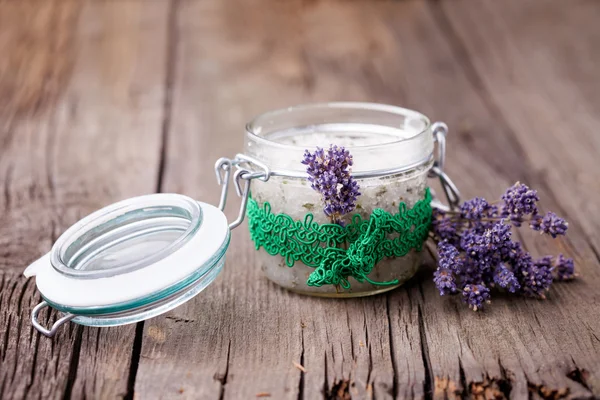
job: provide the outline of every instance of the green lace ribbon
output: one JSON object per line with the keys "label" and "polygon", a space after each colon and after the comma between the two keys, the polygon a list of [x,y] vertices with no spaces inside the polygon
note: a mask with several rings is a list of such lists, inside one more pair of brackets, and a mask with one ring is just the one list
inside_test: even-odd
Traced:
{"label": "green lace ribbon", "polygon": [[257,250],[263,247],[269,255],[281,255],[290,268],[297,260],[314,269],[307,281],[308,286],[339,285],[345,289],[350,289],[349,276],[360,282],[366,281],[375,285],[395,285],[398,281],[375,282],[367,277],[377,263],[387,257],[403,257],[412,249],[421,250],[423,243],[427,238],[432,216],[430,192],[427,188],[425,198],[420,200],[409,210],[404,202],[399,204],[398,213],[393,215],[381,209],[375,209],[367,220],[355,213],[350,224],[344,226],[333,224],[321,224],[314,222],[312,213],[307,213],[302,221],[295,221],[286,213],[272,214],[270,203],[264,202],[261,207],[254,199],[249,198],[247,212],[250,235]]}

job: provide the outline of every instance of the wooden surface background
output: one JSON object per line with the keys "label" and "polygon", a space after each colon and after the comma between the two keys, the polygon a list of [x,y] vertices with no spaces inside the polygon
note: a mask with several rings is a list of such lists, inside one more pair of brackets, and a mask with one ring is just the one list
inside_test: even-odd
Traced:
{"label": "wooden surface background", "polygon": [[[362,398],[592,398],[600,395],[600,116],[600,0],[408,0],[404,1],[250,0],[0,0],[0,398],[142,398],[247,399],[270,396],[275,399]],[[440,298],[431,281],[431,262],[404,288],[373,298],[338,301],[300,297],[270,284],[253,265],[254,254],[245,228],[234,231],[226,268],[214,284],[194,300],[163,316],[131,326],[101,329],[68,325],[52,341],[40,335],[29,324],[30,309],[41,300],[33,280],[21,276],[24,267],[48,250],[58,235],[81,217],[114,201],[157,191],[181,193],[214,203],[219,197],[212,169],[215,159],[242,150],[244,123],[260,112],[293,104],[331,100],[376,101],[416,109],[450,126],[448,169],[466,196],[498,197],[505,187],[520,179],[539,190],[544,205],[570,220],[569,236],[557,245],[523,233],[524,244],[536,254],[563,252],[575,259],[582,278],[571,283],[555,285],[546,301],[496,297],[486,313],[473,313],[456,298]],[[51,325],[56,313],[44,313],[41,317]]]}

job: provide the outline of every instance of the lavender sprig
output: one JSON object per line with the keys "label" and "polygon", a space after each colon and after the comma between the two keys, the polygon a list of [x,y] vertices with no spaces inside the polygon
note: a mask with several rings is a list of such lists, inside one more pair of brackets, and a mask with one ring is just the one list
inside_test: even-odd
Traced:
{"label": "lavender sprig", "polygon": [[475,311],[483,308],[484,304],[490,304],[490,296],[489,289],[485,285],[481,284],[467,284],[462,291],[463,295],[463,300],[469,307]]}
{"label": "lavender sprig", "polygon": [[507,289],[511,293],[515,293],[521,286],[513,272],[504,264],[500,264],[495,270],[493,279],[495,284],[501,287]]}
{"label": "lavender sprig", "polygon": [[509,188],[501,198],[504,202],[504,205],[502,209],[502,217],[510,217],[511,221],[517,226],[521,226],[524,215],[536,215],[538,211],[537,204],[539,198],[536,191],[529,188],[525,185],[518,182],[516,184]]}
{"label": "lavender sprig", "polygon": [[357,197],[360,195],[359,186],[355,179],[351,176],[350,168],[353,164],[353,159],[348,150],[343,147],[334,145],[330,145],[329,149],[325,150],[319,147],[312,153],[306,149],[302,161],[307,167],[306,169],[313,189],[320,193],[324,204],[323,211],[335,223],[341,223],[341,217],[355,210]]}
{"label": "lavender sprig", "polygon": [[553,212],[548,212],[545,216],[535,215],[530,222],[530,226],[533,230],[548,234],[555,238],[560,235],[565,235],[568,228],[568,223],[564,219],[559,217]]}
{"label": "lavender sprig", "polygon": [[576,276],[573,260],[560,255],[556,258],[548,256],[535,260],[512,236],[512,227],[520,227],[524,222],[528,222],[531,229],[555,238],[566,234],[568,223],[551,211],[544,215],[539,214],[538,204],[539,198],[537,192],[520,183],[516,183],[503,194],[501,201],[492,203],[478,197],[464,202],[458,211],[434,211],[432,227],[433,236],[438,242],[438,267],[434,275],[434,282],[441,295],[458,293],[462,293],[464,301],[474,310],[480,310],[491,298],[490,288],[504,289],[508,292],[544,299],[554,280],[569,280]]}
{"label": "lavender sprig", "polygon": [[577,275],[574,268],[574,260],[571,258],[566,258],[560,253],[555,263],[554,270],[557,280],[562,281],[574,279]]}

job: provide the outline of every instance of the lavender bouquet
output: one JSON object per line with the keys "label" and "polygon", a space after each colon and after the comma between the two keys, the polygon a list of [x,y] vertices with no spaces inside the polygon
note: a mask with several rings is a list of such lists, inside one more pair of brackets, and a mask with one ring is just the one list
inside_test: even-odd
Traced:
{"label": "lavender bouquet", "polygon": [[438,259],[438,267],[434,274],[434,282],[441,295],[452,294],[462,294],[464,302],[475,311],[483,308],[490,300],[490,288],[501,288],[511,293],[540,298],[544,298],[554,279],[561,280],[569,280],[575,277],[574,262],[561,254],[557,257],[547,256],[535,260],[522,246],[519,242],[512,239],[512,228],[528,224],[531,229],[555,238],[566,234],[568,223],[551,211],[541,216],[537,206],[539,199],[537,192],[520,183],[516,183],[505,192],[500,201],[492,204],[478,197],[465,202],[458,211],[434,211],[432,227],[433,238],[437,241]]}

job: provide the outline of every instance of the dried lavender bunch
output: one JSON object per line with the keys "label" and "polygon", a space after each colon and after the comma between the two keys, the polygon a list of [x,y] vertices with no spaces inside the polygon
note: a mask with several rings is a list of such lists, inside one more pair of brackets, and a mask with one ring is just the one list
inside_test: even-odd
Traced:
{"label": "dried lavender bunch", "polygon": [[341,224],[341,217],[355,210],[357,197],[360,195],[358,184],[351,174],[350,168],[353,164],[353,159],[351,154],[343,147],[331,144],[329,149],[325,150],[319,147],[312,153],[308,150],[305,151],[302,163],[306,165],[306,169],[313,189],[320,193],[324,204],[324,213],[331,218],[332,222]]}
{"label": "dried lavender bunch", "polygon": [[490,288],[502,288],[508,292],[540,298],[544,298],[554,280],[570,280],[576,276],[572,259],[566,258],[561,254],[557,257],[547,256],[534,260],[530,253],[523,249],[520,243],[512,239],[512,227],[520,227],[524,222],[528,222],[531,229],[555,238],[566,234],[568,223],[552,212],[540,216],[537,204],[539,200],[537,192],[518,182],[504,193],[499,202],[491,203],[482,198],[475,198],[465,202],[458,211],[446,211],[434,210],[432,229],[433,236],[438,245],[438,267],[434,275],[434,282],[441,295],[462,293],[463,301],[474,310],[482,309],[490,300]]}

